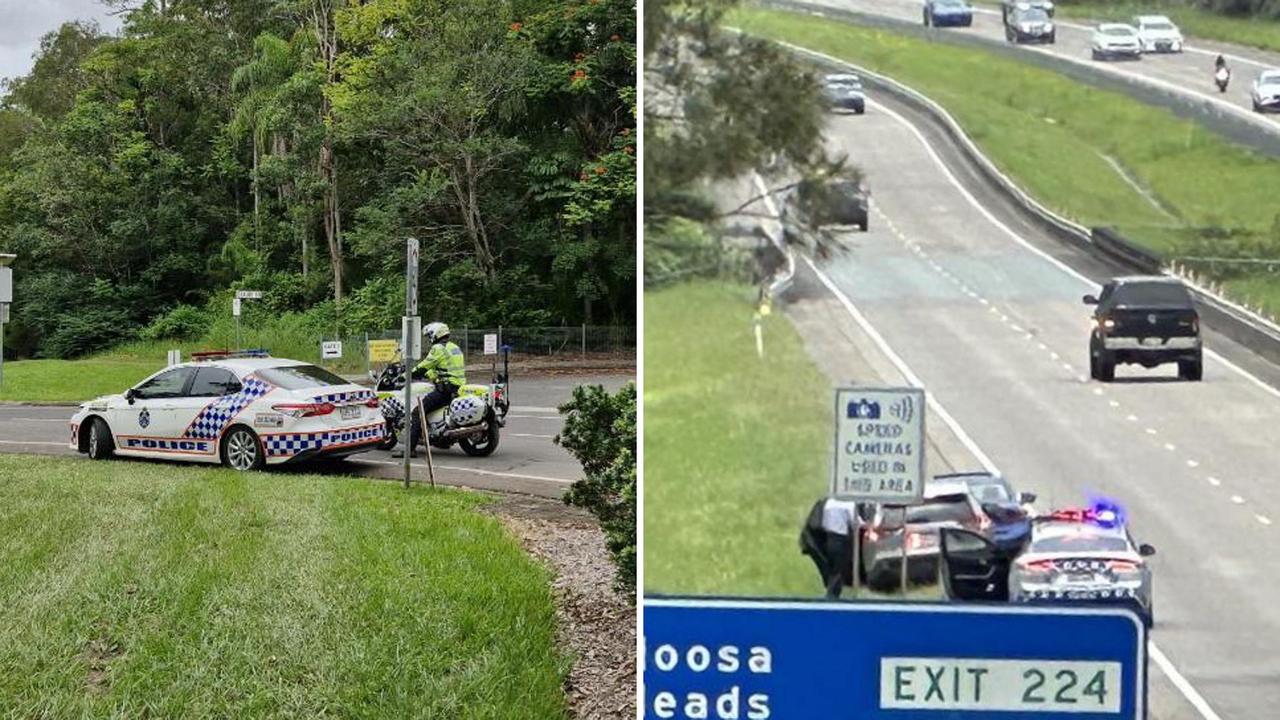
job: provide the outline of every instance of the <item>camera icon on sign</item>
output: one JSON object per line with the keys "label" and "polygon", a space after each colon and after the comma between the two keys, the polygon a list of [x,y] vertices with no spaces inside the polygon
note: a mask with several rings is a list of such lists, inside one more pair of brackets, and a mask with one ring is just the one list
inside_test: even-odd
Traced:
{"label": "camera icon on sign", "polygon": [[847,418],[854,419],[879,419],[881,415],[880,403],[869,401],[864,398],[847,403]]}

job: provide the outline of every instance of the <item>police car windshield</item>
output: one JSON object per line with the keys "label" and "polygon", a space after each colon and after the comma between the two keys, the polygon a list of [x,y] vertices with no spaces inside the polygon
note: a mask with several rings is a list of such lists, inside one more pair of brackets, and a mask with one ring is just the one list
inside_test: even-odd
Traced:
{"label": "police car windshield", "polygon": [[1076,533],[1050,536],[1033,539],[1028,551],[1032,553],[1081,552],[1122,552],[1130,549],[1126,539],[1115,535],[1106,535],[1089,532]]}
{"label": "police car windshield", "polygon": [[260,378],[274,385],[287,390],[296,390],[350,384],[347,380],[322,368],[312,365],[299,365],[260,369],[256,373]]}

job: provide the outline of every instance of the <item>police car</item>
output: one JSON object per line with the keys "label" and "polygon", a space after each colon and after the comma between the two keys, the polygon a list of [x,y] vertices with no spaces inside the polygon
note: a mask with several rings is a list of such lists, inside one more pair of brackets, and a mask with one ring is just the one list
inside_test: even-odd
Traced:
{"label": "police car", "polygon": [[271,357],[263,351],[193,353],[193,361],[165,368],[121,394],[101,397],[85,403],[70,421],[70,447],[97,460],[114,455],[218,463],[241,471],[320,457],[341,457],[375,448],[382,439],[384,425],[375,393],[316,366],[298,361]]}
{"label": "police car", "polygon": [[968,600],[1003,600],[1033,603],[1121,604],[1131,606],[1149,626],[1153,621],[1152,574],[1144,559],[1156,553],[1151,545],[1135,543],[1125,524],[1123,512],[1116,504],[1101,502],[1086,508],[1067,508],[1034,518],[1028,543],[1017,549],[1001,549],[979,534],[959,529],[943,529],[940,537],[944,587],[949,598]]}

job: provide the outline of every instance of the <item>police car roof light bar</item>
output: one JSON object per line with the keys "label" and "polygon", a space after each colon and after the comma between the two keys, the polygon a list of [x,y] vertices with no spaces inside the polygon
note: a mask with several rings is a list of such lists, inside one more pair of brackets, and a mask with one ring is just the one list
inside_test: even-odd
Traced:
{"label": "police car roof light bar", "polygon": [[264,349],[245,349],[239,350],[209,351],[197,352],[191,354],[192,359],[196,362],[217,359],[248,358],[266,358],[271,357],[268,351]]}

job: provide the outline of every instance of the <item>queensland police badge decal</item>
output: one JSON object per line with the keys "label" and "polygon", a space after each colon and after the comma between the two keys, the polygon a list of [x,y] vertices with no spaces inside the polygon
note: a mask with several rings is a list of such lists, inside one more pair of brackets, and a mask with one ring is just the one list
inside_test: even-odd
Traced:
{"label": "queensland police badge decal", "polygon": [[138,419],[138,423],[141,428],[145,428],[149,426],[150,420],[149,410],[144,408],[139,414]]}

